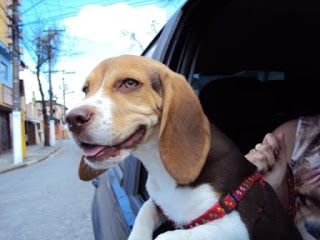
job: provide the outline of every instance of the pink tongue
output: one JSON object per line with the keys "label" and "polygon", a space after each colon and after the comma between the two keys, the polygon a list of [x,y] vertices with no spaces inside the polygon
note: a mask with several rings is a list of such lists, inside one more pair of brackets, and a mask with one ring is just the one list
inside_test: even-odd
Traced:
{"label": "pink tongue", "polygon": [[139,139],[143,134],[144,132],[140,130],[127,139],[126,141],[118,145],[112,146],[101,146],[101,145],[86,147],[83,148],[83,154],[85,157],[89,157],[105,155],[105,157],[110,157],[115,156],[120,153],[119,152],[119,151],[124,148],[129,148],[133,146]]}
{"label": "pink tongue", "polygon": [[87,157],[89,156],[93,156],[98,154],[99,152],[105,148],[105,146],[95,146],[97,147],[84,148],[83,151],[83,155]]}
{"label": "pink tongue", "polygon": [[119,148],[116,146],[96,146],[94,147],[88,147],[83,149],[83,155],[86,157],[96,157],[104,155],[105,158],[113,157],[118,155],[119,153]]}

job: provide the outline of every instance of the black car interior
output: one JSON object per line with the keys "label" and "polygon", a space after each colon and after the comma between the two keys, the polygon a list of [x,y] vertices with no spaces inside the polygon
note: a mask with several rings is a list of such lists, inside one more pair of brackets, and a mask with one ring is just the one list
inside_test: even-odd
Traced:
{"label": "black car interior", "polygon": [[[320,78],[319,74],[320,38],[320,3],[315,1],[286,1],[282,0],[274,1],[258,0],[260,1],[239,0],[231,1],[210,17],[205,20],[204,32],[200,40],[198,57],[195,71],[199,76],[227,76],[212,80],[199,90],[200,101],[208,118],[224,131],[239,147],[244,154],[254,147],[255,143],[260,142],[265,134],[271,131],[280,124],[288,120],[304,115],[320,114],[319,101]],[[284,74],[278,80],[276,76],[270,79],[270,73],[276,71]],[[252,73],[242,76],[236,74],[242,71]],[[259,77],[260,72],[264,73],[264,77]],[[202,81],[201,77],[197,81]]]}
{"label": "black car interior", "polygon": [[241,151],[245,153],[252,148],[252,143],[256,142],[260,142],[264,135],[268,132],[272,130],[271,118],[273,110],[273,104],[267,101],[268,97],[267,92],[260,81],[254,78],[240,77],[235,77],[233,78],[226,78],[215,80],[207,84],[200,92],[199,97],[205,112],[209,120],[219,127],[224,133],[237,143]]}

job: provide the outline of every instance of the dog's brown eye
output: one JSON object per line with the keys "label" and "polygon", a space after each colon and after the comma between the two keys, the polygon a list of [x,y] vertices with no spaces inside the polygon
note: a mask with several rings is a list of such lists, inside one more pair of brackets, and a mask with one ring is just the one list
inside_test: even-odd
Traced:
{"label": "dog's brown eye", "polygon": [[85,94],[86,95],[87,95],[89,88],[86,86],[82,88],[82,90]]}
{"label": "dog's brown eye", "polygon": [[141,84],[137,81],[132,79],[127,79],[123,81],[121,87],[123,87],[131,89],[136,87],[140,85]]}

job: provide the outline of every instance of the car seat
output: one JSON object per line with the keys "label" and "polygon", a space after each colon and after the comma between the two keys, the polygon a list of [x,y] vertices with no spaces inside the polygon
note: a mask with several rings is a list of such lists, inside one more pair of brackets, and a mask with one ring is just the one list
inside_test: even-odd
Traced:
{"label": "car seat", "polygon": [[273,104],[268,97],[268,93],[262,82],[255,78],[243,77],[239,77],[235,76],[213,80],[202,88],[199,94],[199,98],[205,113],[210,121],[218,127],[232,140],[236,143],[242,153],[245,154],[254,147],[256,143],[261,142],[265,134],[273,130],[275,126],[272,120],[273,114]]}

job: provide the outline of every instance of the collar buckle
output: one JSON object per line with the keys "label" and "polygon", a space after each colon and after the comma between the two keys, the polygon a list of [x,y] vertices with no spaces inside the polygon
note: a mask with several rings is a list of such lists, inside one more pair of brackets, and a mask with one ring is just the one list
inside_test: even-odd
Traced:
{"label": "collar buckle", "polygon": [[[222,208],[223,208],[226,213],[229,213],[233,211],[235,207],[238,203],[238,201],[236,197],[230,192],[230,193],[223,194],[219,199],[219,202]],[[228,207],[225,202],[225,200],[227,197],[230,202],[230,200],[235,202],[236,203],[232,206]]]}

